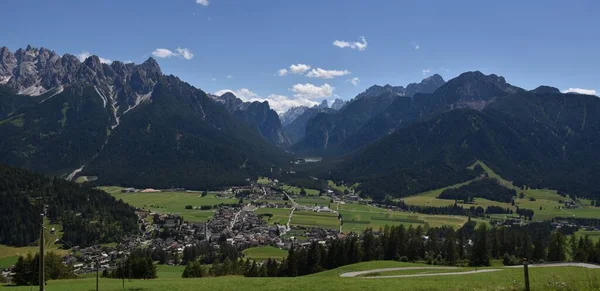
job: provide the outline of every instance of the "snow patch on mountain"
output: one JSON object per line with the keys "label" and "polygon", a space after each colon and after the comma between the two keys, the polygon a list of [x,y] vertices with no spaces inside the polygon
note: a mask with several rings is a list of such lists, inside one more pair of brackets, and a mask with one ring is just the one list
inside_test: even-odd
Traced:
{"label": "snow patch on mountain", "polygon": [[39,81],[35,84],[26,88],[22,89],[18,92],[19,95],[36,96],[42,95],[48,91],[44,87],[39,84]]}
{"label": "snow patch on mountain", "polygon": [[63,87],[62,85],[57,88],[56,88],[54,93],[40,102],[40,104],[43,103],[53,97],[63,92],[64,90],[64,85]]}
{"label": "snow patch on mountain", "polygon": [[123,114],[124,114],[135,108],[140,104],[148,100],[150,100],[151,94],[152,96],[153,91],[151,91],[145,94],[140,94],[136,93],[136,98],[135,103],[134,105],[129,107]]}
{"label": "snow patch on mountain", "polygon": [[10,76],[0,76],[0,84],[4,84],[9,83],[7,82],[11,79],[12,75],[8,75]]}

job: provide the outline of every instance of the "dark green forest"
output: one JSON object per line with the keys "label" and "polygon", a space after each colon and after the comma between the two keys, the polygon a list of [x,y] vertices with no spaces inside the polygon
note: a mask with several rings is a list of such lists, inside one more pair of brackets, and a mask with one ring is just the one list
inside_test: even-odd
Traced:
{"label": "dark green forest", "polygon": [[470,203],[474,201],[474,198],[483,198],[494,201],[510,203],[517,194],[516,190],[509,189],[498,183],[497,179],[484,178],[473,182],[458,188],[452,188],[444,190],[437,198],[443,199],[460,200],[465,202],[463,203]]}
{"label": "dark green forest", "polygon": [[0,164],[0,222],[0,244],[19,246],[32,245],[38,238],[40,227],[40,215],[45,207],[47,217],[52,224],[62,224],[64,231],[62,240],[72,246],[78,245],[83,246],[114,241],[125,235],[132,234],[138,230],[137,217],[132,207],[102,191],[86,187],[56,178],[52,179],[29,171]]}

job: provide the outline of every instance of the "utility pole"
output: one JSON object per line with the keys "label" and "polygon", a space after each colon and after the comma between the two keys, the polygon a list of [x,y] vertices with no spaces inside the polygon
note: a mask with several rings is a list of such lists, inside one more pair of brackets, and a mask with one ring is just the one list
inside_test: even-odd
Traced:
{"label": "utility pole", "polygon": [[45,286],[44,265],[44,243],[45,245],[44,236],[44,216],[43,212],[40,216],[41,224],[40,223],[39,253],[40,251],[39,258],[39,290],[41,291],[45,291]]}
{"label": "utility pole", "polygon": [[524,258],[523,260],[524,270],[525,288],[526,291],[530,291],[529,273],[528,272],[528,262],[527,258]]}

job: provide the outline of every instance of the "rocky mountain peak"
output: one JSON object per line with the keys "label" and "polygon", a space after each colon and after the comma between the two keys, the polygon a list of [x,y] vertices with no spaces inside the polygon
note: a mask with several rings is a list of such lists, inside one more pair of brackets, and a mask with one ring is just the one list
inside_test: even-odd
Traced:
{"label": "rocky mountain peak", "polygon": [[340,99],[335,99],[331,106],[332,109],[336,110],[340,110],[346,103],[347,102]]}
{"label": "rocky mountain peak", "polygon": [[148,73],[155,74],[162,74],[161,68],[160,67],[158,63],[154,58],[150,57],[139,66],[143,67]]}
{"label": "rocky mountain peak", "polygon": [[322,101],[319,105],[315,105],[315,107],[323,109],[324,108],[329,108],[328,103],[328,102],[326,99]]}
{"label": "rocky mountain peak", "polygon": [[559,94],[561,93],[559,89],[554,87],[542,85],[543,86],[540,86],[535,89],[531,90],[532,93],[537,94]]}

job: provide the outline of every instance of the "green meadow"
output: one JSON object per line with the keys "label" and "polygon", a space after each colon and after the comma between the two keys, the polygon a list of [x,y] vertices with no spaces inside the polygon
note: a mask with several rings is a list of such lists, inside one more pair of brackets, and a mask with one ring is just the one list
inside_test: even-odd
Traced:
{"label": "green meadow", "polygon": [[[338,276],[345,272],[397,267],[424,266],[420,264],[403,263],[391,261],[375,261],[350,265],[311,275],[292,278],[247,278],[239,276],[211,277],[207,278],[185,279],[180,278],[182,267],[158,267],[158,279],[148,280],[125,280],[125,290],[150,290],[173,291],[212,290],[286,290],[411,290],[425,291],[450,290],[450,291],[467,290],[495,291],[502,290],[524,290],[523,272],[521,268],[512,268],[492,267],[501,271],[453,276],[440,276],[380,279],[354,278],[343,278]],[[530,274],[531,290],[572,290],[585,291],[600,290],[600,270],[575,267],[549,267],[547,268],[530,268]],[[82,291],[95,290],[96,278],[88,277],[82,279],[49,281],[46,287],[47,291]],[[110,291],[124,290],[122,281],[117,279],[99,279],[99,290]],[[32,290],[31,286],[16,287],[12,286],[0,289],[19,291]],[[439,269],[438,273],[448,272]],[[388,275],[382,272],[378,275]]]}
{"label": "green meadow", "polygon": [[245,257],[255,260],[264,261],[270,258],[277,259],[282,259],[287,257],[288,252],[279,248],[271,246],[263,246],[259,247],[256,247],[245,249],[243,253]]}
{"label": "green meadow", "polygon": [[403,224],[407,227],[411,225],[415,227],[428,225],[433,227],[437,226],[448,225],[458,227],[462,226],[467,221],[466,217],[459,216],[437,215],[430,215],[415,213],[411,213],[388,210],[368,205],[354,204],[341,204],[339,207],[339,212],[342,216],[343,220],[343,231],[348,232],[352,231],[361,232],[368,227],[375,229],[383,228],[386,224],[390,226]]}
{"label": "green meadow", "polygon": [[273,216],[271,217],[263,217],[263,220],[269,224],[276,224],[274,223],[282,224],[286,224],[288,220],[290,212],[291,212],[291,208],[259,208],[255,210],[256,215],[263,214],[267,214],[265,213],[273,214]]}
{"label": "green meadow", "polygon": [[108,187],[98,187],[101,189],[114,196],[115,198],[120,199],[129,204],[138,208],[160,213],[169,213],[181,215],[185,220],[193,222],[204,222],[213,216],[213,210],[189,210],[184,208],[188,205],[196,207],[210,205],[217,205],[223,203],[237,203],[238,199],[228,198],[217,198],[215,193],[209,193],[203,198],[201,192],[168,192],[146,193],[137,192],[133,193],[121,193],[121,187],[110,186]]}
{"label": "green meadow", "polygon": [[[468,204],[459,203],[462,207],[480,206],[484,208],[491,206],[498,206],[511,209],[515,211],[516,207],[531,209],[535,212],[533,219],[535,221],[551,220],[552,218],[564,216],[592,218],[597,217],[600,212],[600,208],[592,207],[588,201],[584,200],[580,202],[582,207],[574,209],[565,209],[563,204],[559,201],[571,201],[571,199],[560,195],[555,190],[545,189],[528,189],[522,190],[500,176],[483,163],[478,161],[476,164],[481,165],[491,178],[496,178],[503,185],[524,194],[524,198],[515,197],[515,207],[508,203],[498,202],[476,197],[474,203]],[[425,206],[433,206],[438,207],[454,205],[455,200],[441,199],[437,198],[444,190],[452,188],[457,188],[470,183],[475,180],[471,180],[462,183],[421,193],[410,197],[402,198],[408,205]],[[493,215],[497,218],[502,218],[507,215]]]}

